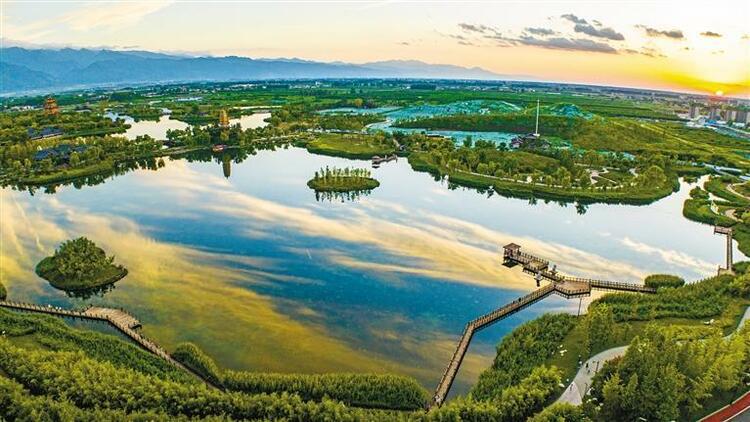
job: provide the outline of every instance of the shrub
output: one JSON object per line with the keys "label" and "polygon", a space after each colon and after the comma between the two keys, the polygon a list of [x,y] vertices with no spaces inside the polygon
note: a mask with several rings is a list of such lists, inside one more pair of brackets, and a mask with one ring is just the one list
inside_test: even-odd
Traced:
{"label": "shrub", "polygon": [[260,393],[283,392],[298,394],[304,400],[319,400],[326,397],[354,406],[375,408],[408,410],[423,408],[428,399],[427,392],[413,379],[401,376],[385,374],[343,374],[339,373],[327,374],[281,374],[226,371],[224,375],[224,386],[229,390],[255,394]]}
{"label": "shrub", "polygon": [[121,266],[113,264],[114,257],[106,255],[104,251],[93,242],[85,237],[64,241],[51,257],[47,257],[40,261],[36,268],[36,273],[41,277],[47,280],[55,287],[66,290],[79,290],[97,287],[113,283],[127,275],[127,270]]}
{"label": "shrub", "polygon": [[531,422],[589,422],[592,420],[587,416],[586,416],[580,406],[575,406],[568,403],[560,402],[561,403],[556,403],[548,407],[538,414],[528,420]]}
{"label": "shrub", "polygon": [[541,408],[556,392],[561,379],[561,371],[554,367],[539,366],[531,371],[530,375],[526,377],[518,384],[503,390],[501,394],[492,400],[486,401],[476,400],[471,398],[453,400],[442,407],[429,413],[427,419],[437,421],[485,421],[512,422],[525,420]]}
{"label": "shrub", "polygon": [[674,288],[680,287],[685,284],[685,280],[678,276],[666,274],[653,274],[645,277],[645,285],[649,287],[657,288],[657,289],[665,287]]}
{"label": "shrub", "polygon": [[477,383],[471,391],[471,397],[476,400],[489,400],[500,396],[505,389],[517,384],[531,373],[534,368],[544,363],[549,356],[555,352],[563,339],[575,325],[576,318],[568,314],[547,314],[535,320],[525,323],[504,338],[497,348],[497,354],[492,367],[486,370],[481,374]]}
{"label": "shrub", "polygon": [[656,294],[648,295],[638,295],[627,293],[613,293],[602,297],[593,302],[590,307],[605,304],[611,307],[616,321],[647,320],[672,317],[691,318],[695,319],[719,315],[728,305],[727,287],[733,276],[723,275],[710,278],[696,283],[688,284],[678,288],[658,290]]}
{"label": "shrub", "polygon": [[222,384],[222,375],[220,370],[213,359],[192,343],[180,343],[172,354],[172,357],[194,371],[207,381],[217,386]]}

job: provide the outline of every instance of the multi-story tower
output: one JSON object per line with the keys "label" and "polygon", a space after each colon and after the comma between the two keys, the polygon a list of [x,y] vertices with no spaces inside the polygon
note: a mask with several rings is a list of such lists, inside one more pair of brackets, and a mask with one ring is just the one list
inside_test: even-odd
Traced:
{"label": "multi-story tower", "polygon": [[219,113],[219,126],[224,127],[228,127],[229,125],[229,119],[226,110],[222,109]]}
{"label": "multi-story tower", "polygon": [[45,100],[43,108],[44,107],[45,114],[54,116],[59,114],[59,107],[56,101],[53,97],[49,97]]}

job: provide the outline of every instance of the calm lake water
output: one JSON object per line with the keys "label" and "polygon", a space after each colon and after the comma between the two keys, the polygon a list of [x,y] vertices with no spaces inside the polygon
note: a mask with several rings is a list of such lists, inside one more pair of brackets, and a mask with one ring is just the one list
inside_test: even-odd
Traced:
{"label": "calm lake water", "polygon": [[[633,282],[652,272],[669,272],[696,279],[713,274],[723,259],[724,238],[713,235],[711,227],[684,220],[680,209],[690,187],[684,183],[680,192],[648,206],[591,205],[583,215],[574,206],[490,196],[466,189],[452,189],[427,174],[412,171],[404,158],[372,170],[382,186],[355,202],[317,201],[305,182],[323,166],[369,166],[369,162],[312,155],[299,147],[261,152],[229,167],[218,156],[209,162],[174,160],[158,171],[140,170],[116,177],[103,184],[80,188],[60,187],[55,195],[2,190],[2,279],[12,299],[64,306],[81,306],[88,303],[125,307],[142,320],[145,334],[171,350],[181,341],[194,341],[227,368],[263,371],[296,372],[354,371],[394,372],[414,376],[430,390],[438,381],[466,322],[536,288],[533,278],[501,265],[500,246],[511,241],[558,264],[561,272]],[[99,243],[131,272],[106,295],[85,300],[68,297],[34,274],[34,265],[65,239],[84,235]],[[495,343],[516,326],[545,312],[577,312],[578,303],[553,296],[477,334],[453,392],[463,392],[492,361]]]}
{"label": "calm lake water", "polygon": [[[158,121],[141,120],[136,122],[132,117],[125,115],[121,116],[116,113],[107,113],[106,116],[112,119],[121,118],[130,126],[123,135],[129,139],[134,139],[138,136],[148,135],[157,140],[165,140],[166,136],[167,130],[183,130],[189,127],[187,123],[177,120],[170,119],[170,115],[164,115],[160,116]],[[249,115],[244,115],[238,118],[228,120],[231,126],[239,122],[243,129],[263,127],[269,124],[263,120],[270,117],[271,113],[257,113]]]}

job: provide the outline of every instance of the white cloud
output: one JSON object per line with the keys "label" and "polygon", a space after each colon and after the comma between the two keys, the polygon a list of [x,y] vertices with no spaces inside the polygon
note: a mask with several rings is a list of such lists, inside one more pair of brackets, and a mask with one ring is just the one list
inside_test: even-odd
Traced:
{"label": "white cloud", "polygon": [[682,252],[660,248],[636,241],[626,237],[620,241],[625,246],[637,252],[648,255],[656,255],[669,264],[679,267],[693,268],[696,272],[703,273],[709,273],[715,270],[715,265]]}

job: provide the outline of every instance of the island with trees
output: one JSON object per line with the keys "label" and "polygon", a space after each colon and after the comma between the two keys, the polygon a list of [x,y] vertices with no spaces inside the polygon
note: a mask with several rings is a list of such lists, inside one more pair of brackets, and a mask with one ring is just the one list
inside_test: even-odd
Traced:
{"label": "island with trees", "polygon": [[126,268],[114,263],[114,256],[107,256],[104,250],[99,247],[92,241],[85,237],[80,237],[62,243],[56,250],[54,255],[45,258],[36,265],[36,273],[56,288],[67,291],[80,291],[98,288],[111,285],[126,276],[128,272]]}
{"label": "island with trees", "polygon": [[370,170],[361,168],[351,168],[347,167],[343,168],[331,168],[327,167],[316,171],[314,177],[307,182],[308,187],[318,192],[346,192],[369,191],[381,185],[376,179],[372,178]]}

